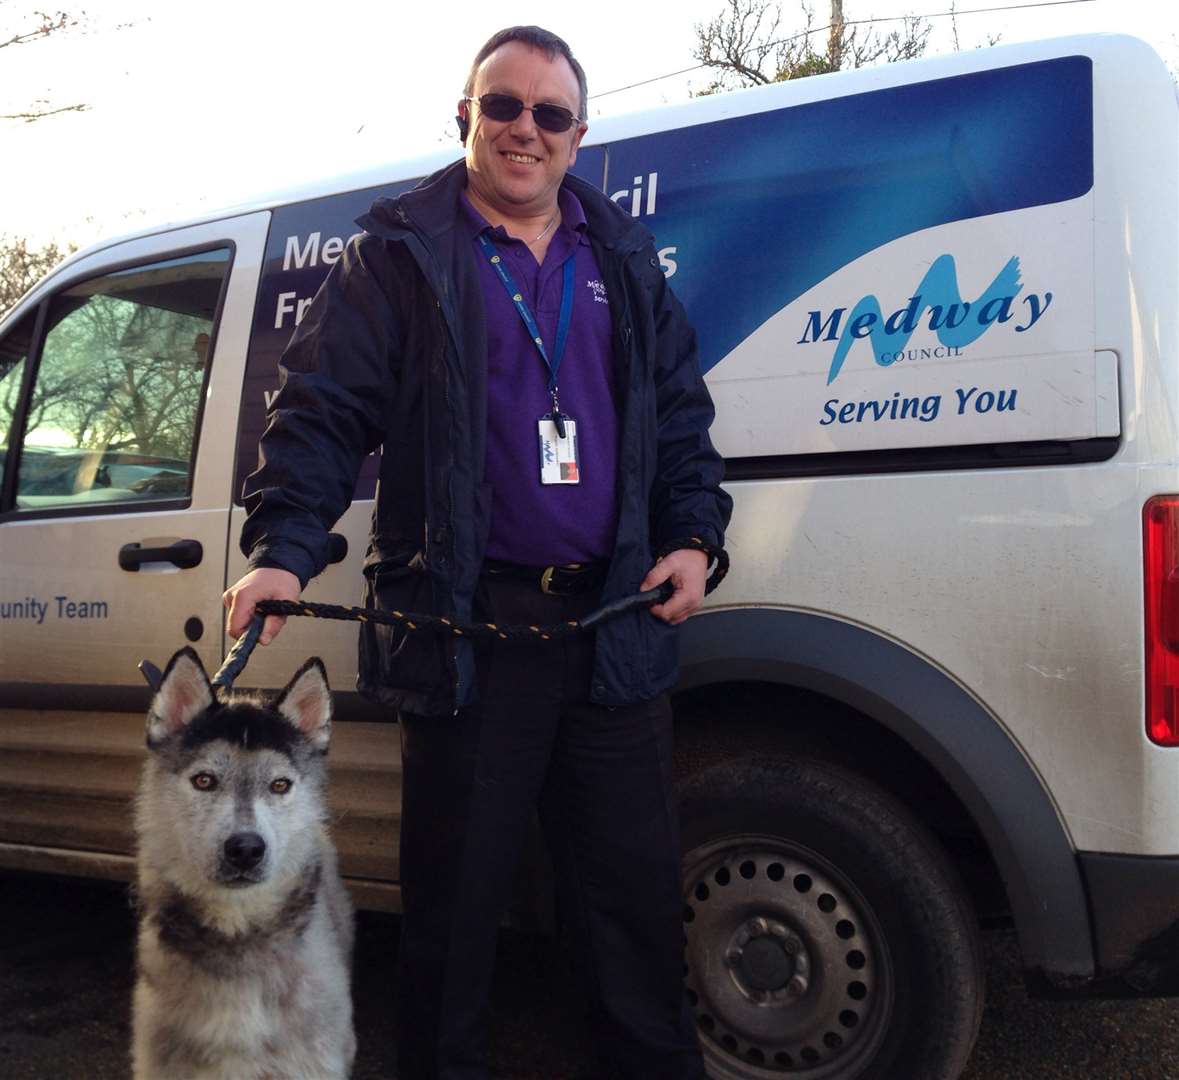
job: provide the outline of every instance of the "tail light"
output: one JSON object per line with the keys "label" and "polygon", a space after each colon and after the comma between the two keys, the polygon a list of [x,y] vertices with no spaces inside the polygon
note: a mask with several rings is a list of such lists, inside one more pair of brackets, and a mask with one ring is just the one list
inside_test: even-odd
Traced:
{"label": "tail light", "polygon": [[1162,746],[1179,746],[1179,496],[1156,496],[1145,503],[1143,516],[1144,532],[1146,729],[1149,739]]}

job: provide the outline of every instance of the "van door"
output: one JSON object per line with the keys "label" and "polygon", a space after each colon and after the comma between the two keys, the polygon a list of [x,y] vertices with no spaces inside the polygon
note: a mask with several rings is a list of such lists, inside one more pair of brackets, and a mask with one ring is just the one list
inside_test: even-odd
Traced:
{"label": "van door", "polygon": [[221,660],[221,594],[224,588],[234,442],[245,352],[269,214],[260,213],[137,239],[92,255],[69,267],[0,339],[0,452],[4,459],[0,517],[0,705],[5,709],[136,710],[147,698],[137,664],[145,657],[162,666],[174,651],[190,643],[211,673]]}

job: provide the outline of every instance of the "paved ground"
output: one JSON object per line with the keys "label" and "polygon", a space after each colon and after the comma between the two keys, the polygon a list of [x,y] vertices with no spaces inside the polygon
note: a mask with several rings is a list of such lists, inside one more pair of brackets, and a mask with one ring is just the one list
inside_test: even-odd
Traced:
{"label": "paved ground", "polygon": [[[108,885],[0,876],[0,1076],[5,1080],[126,1080],[133,927],[124,889]],[[1019,979],[1012,934],[1000,931],[988,934],[989,1002],[974,1059],[963,1080],[1179,1080],[1179,1001],[1051,1003],[1028,1001]],[[493,1075],[502,1080],[586,1080],[587,1043],[560,950],[548,940],[505,933],[495,987],[492,1058]],[[392,966],[396,943],[396,918],[365,914],[359,926],[356,996],[360,1052],[354,1080],[394,1079],[390,1006],[394,992]]]}

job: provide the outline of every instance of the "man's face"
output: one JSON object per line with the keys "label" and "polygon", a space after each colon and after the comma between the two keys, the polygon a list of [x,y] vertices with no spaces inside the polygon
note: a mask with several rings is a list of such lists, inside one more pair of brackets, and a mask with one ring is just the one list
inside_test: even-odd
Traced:
{"label": "man's face", "polygon": [[[583,123],[558,134],[538,128],[528,107],[514,121],[500,122],[484,116],[477,102],[459,103],[460,114],[468,116],[470,127],[465,148],[469,187],[480,198],[504,216],[515,218],[551,214],[555,208],[557,190],[575,155],[587,127]],[[549,103],[563,106],[575,115],[580,113],[580,95],[577,77],[563,55],[550,60],[545,53],[520,42],[509,42],[492,53],[478,68],[472,96],[476,98],[489,92],[515,96],[527,106]]]}

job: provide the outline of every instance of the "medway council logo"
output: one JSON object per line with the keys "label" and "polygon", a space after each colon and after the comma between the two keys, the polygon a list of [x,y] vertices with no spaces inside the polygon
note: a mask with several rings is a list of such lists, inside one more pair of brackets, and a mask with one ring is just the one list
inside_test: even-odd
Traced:
{"label": "medway council logo", "polygon": [[[934,261],[904,306],[885,317],[875,294],[865,295],[849,312],[844,307],[834,309],[824,318],[822,311],[808,311],[806,325],[798,345],[822,341],[838,341],[826,382],[829,386],[838,376],[849,351],[856,339],[870,338],[876,364],[885,368],[900,360],[926,359],[961,355],[960,350],[977,340],[994,324],[1019,319],[1014,331],[1021,333],[1031,329],[1052,304],[1052,292],[1026,294],[1016,306],[1015,300],[1022,291],[1018,256],[1010,258],[983,293],[972,302],[961,297],[953,255],[943,254]],[[928,310],[928,329],[935,334],[941,346],[906,351],[907,344]]]}

